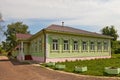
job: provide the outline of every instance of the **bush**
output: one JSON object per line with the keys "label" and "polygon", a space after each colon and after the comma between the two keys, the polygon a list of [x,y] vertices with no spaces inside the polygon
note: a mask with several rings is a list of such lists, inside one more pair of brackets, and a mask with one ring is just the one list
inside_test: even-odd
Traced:
{"label": "bush", "polygon": [[120,48],[119,48],[115,50],[115,54],[120,54]]}
{"label": "bush", "polygon": [[112,41],[112,53],[119,54],[120,52],[120,41]]}

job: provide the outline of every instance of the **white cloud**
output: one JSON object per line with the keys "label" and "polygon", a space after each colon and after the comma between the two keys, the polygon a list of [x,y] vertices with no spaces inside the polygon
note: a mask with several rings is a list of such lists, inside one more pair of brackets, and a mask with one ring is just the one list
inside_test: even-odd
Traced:
{"label": "white cloud", "polygon": [[21,19],[32,18],[49,19],[68,19],[66,20],[65,21],[66,25],[68,24],[77,25],[96,26],[100,29],[105,26],[108,25],[115,25],[117,30],[118,30],[119,36],[120,34],[119,26],[120,20],[120,0],[1,0],[0,3],[0,12],[2,12],[4,18],[5,16],[6,20],[8,18],[17,18]]}

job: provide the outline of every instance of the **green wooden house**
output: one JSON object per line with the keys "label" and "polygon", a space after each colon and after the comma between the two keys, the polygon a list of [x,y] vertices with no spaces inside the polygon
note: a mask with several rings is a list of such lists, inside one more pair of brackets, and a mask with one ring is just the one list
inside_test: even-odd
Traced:
{"label": "green wooden house", "polygon": [[33,35],[27,34],[16,34],[17,39],[19,43],[17,47],[17,54],[18,52],[17,59],[20,60],[26,60],[26,56],[28,55],[32,57],[30,58],[35,61],[44,62],[59,62],[68,60],[69,61],[80,60],[84,60],[88,59],[88,60],[92,59],[103,58],[111,58],[111,41],[112,37],[96,33],[87,31],[74,28],[62,25],[55,25],[53,24],[42,30]]}

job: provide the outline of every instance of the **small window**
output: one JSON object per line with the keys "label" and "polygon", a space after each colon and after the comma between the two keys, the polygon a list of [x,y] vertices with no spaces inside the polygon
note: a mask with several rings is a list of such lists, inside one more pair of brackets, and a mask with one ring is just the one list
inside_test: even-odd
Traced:
{"label": "small window", "polygon": [[102,44],[103,43],[99,42],[97,44],[97,50],[100,51],[102,50]]}
{"label": "small window", "polygon": [[83,41],[82,44],[82,49],[83,51],[87,50],[87,42]]}
{"label": "small window", "polygon": [[[34,43],[35,42],[31,43],[31,52],[34,52]],[[20,50],[21,50],[21,49],[20,48]]]}
{"label": "small window", "polygon": [[42,49],[42,42],[40,38],[39,43],[39,51],[43,50]]}
{"label": "small window", "polygon": [[64,50],[69,50],[69,47],[68,40],[64,40]]}
{"label": "small window", "polygon": [[95,43],[94,42],[90,42],[90,49],[91,51],[95,50]]}
{"label": "small window", "polygon": [[37,40],[35,43],[35,52],[37,52]]}
{"label": "small window", "polygon": [[57,39],[53,39],[53,50],[58,50],[58,40]]}
{"label": "small window", "polygon": [[73,50],[78,50],[78,41],[74,41],[73,44]]}
{"label": "small window", "polygon": [[104,42],[104,50],[108,50],[108,43],[106,42]]}

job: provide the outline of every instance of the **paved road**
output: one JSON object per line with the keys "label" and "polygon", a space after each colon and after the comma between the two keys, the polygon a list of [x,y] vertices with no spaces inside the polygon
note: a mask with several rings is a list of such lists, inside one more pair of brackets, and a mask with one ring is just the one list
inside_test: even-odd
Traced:
{"label": "paved road", "polygon": [[57,71],[49,70],[41,67],[30,65],[28,65],[24,64],[24,65],[16,61],[12,60],[11,61],[6,58],[7,57],[2,57],[2,59],[0,59],[0,80],[119,80],[116,78],[106,78],[92,77],[80,75],[80,76],[75,75],[71,74],[62,73]]}

